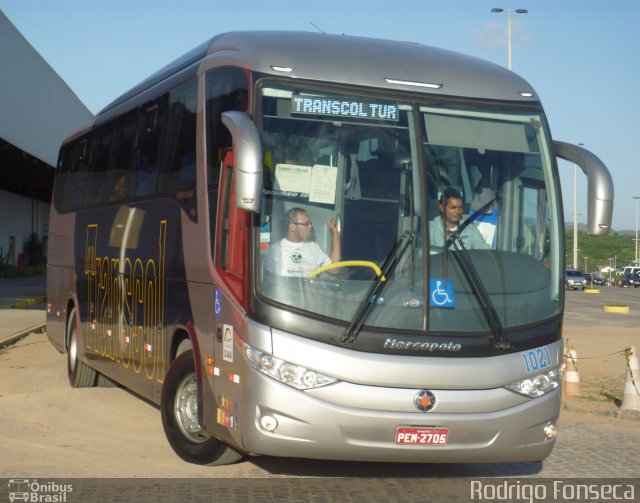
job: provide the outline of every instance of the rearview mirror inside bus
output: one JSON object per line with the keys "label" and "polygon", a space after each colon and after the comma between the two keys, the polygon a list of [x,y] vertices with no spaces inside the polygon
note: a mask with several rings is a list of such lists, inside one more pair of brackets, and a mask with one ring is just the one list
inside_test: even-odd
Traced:
{"label": "rearview mirror inside bus", "polygon": [[237,111],[222,112],[222,121],[232,135],[233,155],[235,174],[235,197],[236,205],[239,209],[255,213],[259,212],[262,177],[262,151],[260,138],[254,123],[245,113]]}

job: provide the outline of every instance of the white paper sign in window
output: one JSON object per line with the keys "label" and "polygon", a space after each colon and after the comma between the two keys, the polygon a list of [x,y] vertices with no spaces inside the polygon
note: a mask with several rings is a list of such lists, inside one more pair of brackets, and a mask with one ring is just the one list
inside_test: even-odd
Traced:
{"label": "white paper sign in window", "polygon": [[314,202],[328,204],[335,204],[336,187],[337,177],[337,167],[321,165],[314,165],[311,174],[311,187],[309,195],[309,201]]}
{"label": "white paper sign in window", "polygon": [[312,168],[309,166],[289,164],[277,164],[275,172],[275,189],[283,192],[310,193],[311,175]]}

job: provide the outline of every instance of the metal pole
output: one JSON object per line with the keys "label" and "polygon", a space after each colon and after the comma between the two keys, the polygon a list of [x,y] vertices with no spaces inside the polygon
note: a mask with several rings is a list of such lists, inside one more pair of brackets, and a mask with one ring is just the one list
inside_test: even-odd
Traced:
{"label": "metal pole", "polygon": [[573,235],[573,265],[574,269],[578,269],[578,234],[577,211],[577,165],[574,164],[573,194]]}
{"label": "metal pole", "polygon": [[508,17],[508,69],[511,70],[512,68],[512,35],[511,16],[512,12],[520,14],[527,14],[529,10],[523,9],[512,9],[492,8],[490,12],[497,13],[501,13],[506,10]]}
{"label": "metal pole", "polygon": [[636,216],[635,237],[635,258],[636,264],[634,265],[640,265],[638,261],[639,260],[638,247],[638,231],[639,227],[638,222],[638,203],[640,200],[640,196],[635,196],[633,197],[636,201]]}
{"label": "metal pole", "polygon": [[511,70],[512,68],[512,41],[511,20],[511,9],[507,9],[508,15],[508,69]]}

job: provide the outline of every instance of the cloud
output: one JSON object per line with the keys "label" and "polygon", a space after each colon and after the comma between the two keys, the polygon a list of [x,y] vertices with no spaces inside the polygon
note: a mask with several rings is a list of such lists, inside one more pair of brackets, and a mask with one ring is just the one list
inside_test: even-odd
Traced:
{"label": "cloud", "polygon": [[[481,31],[477,33],[475,39],[478,44],[484,47],[506,49],[508,44],[508,26],[506,21],[488,21],[483,24]],[[526,21],[512,18],[511,25],[511,35],[512,47],[522,46],[530,43],[532,39],[532,34],[526,30]]]}

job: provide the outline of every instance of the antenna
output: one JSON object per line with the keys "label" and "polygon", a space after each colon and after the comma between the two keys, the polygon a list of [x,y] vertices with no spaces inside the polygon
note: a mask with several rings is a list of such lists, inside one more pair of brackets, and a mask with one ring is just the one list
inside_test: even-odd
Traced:
{"label": "antenna", "polygon": [[324,34],[326,34],[327,33],[314,23],[310,21],[310,24],[315,27],[318,31]]}

